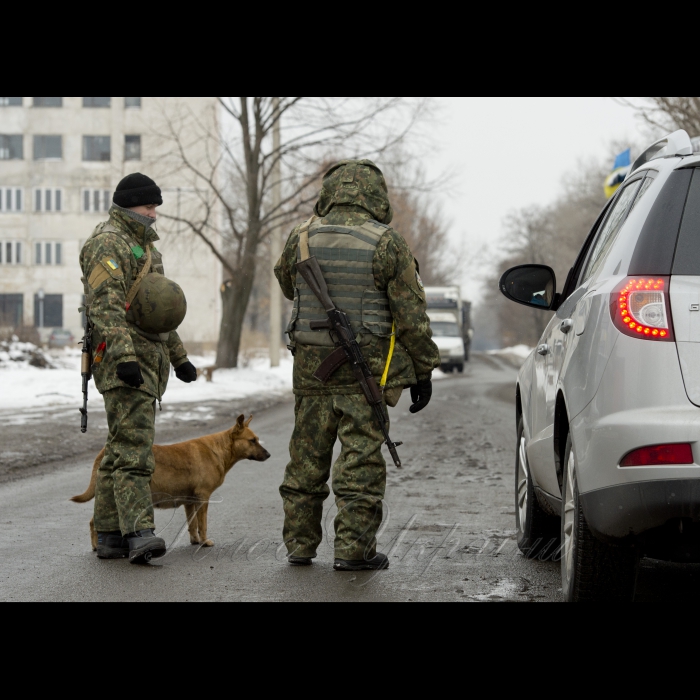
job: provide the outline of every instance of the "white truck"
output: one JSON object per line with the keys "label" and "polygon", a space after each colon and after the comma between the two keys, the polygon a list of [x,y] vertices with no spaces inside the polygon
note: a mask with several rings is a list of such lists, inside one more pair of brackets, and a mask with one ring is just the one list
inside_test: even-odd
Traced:
{"label": "white truck", "polygon": [[433,339],[439,349],[441,362],[440,369],[445,372],[451,372],[455,369],[461,373],[464,369],[464,363],[469,360],[469,354],[470,344],[473,333],[470,321],[471,302],[462,301],[459,286],[447,287],[426,287],[425,292],[427,301],[428,315],[433,333]]}

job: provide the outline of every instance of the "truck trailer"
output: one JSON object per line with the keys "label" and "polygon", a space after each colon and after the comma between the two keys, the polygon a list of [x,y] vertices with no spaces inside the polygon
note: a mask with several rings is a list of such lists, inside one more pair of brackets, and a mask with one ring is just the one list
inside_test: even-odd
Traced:
{"label": "truck trailer", "polygon": [[471,302],[462,300],[459,286],[447,286],[445,287],[426,287],[425,292],[427,301],[428,315],[433,333],[433,339],[439,349],[441,362],[440,368],[444,372],[451,372],[455,369],[459,372],[463,372],[465,362],[469,360],[470,343],[473,333],[470,320]]}

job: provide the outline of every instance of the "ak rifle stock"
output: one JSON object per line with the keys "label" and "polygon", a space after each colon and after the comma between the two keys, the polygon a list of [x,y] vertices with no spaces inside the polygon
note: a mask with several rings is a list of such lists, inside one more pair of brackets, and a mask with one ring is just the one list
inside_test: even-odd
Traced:
{"label": "ak rifle stock", "polygon": [[368,403],[372,408],[383,435],[385,443],[397,468],[401,468],[401,462],[396,449],[402,442],[392,442],[388,432],[388,420],[383,407],[383,397],[369,366],[356,339],[347,315],[336,307],[330,296],[317,259],[313,256],[296,263],[296,270],[304,279],[325,310],[328,317],[327,321],[312,321],[309,326],[314,330],[328,329],[334,333],[340,346],[323,364],[314,376],[325,383],[333,372],[345,362],[349,363],[355,378],[358,382]]}

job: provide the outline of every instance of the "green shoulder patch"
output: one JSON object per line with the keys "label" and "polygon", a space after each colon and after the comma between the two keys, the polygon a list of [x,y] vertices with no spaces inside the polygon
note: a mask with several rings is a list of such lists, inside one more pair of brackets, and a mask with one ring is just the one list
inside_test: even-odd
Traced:
{"label": "green shoulder patch", "polygon": [[139,260],[144,255],[144,251],[142,247],[137,245],[131,248],[133,254],[136,259]]}

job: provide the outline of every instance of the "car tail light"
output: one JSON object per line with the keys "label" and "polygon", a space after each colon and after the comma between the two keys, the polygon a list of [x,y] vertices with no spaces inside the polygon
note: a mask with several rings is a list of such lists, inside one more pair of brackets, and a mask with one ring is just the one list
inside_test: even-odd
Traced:
{"label": "car tail light", "polygon": [[672,444],[648,446],[634,450],[626,455],[619,465],[623,467],[665,465],[674,465],[693,464],[694,462],[691,445],[687,443]]}
{"label": "car tail light", "polygon": [[649,340],[670,341],[674,340],[668,288],[670,280],[669,276],[655,276],[653,277],[629,277],[622,282],[611,295],[610,311],[615,326],[626,335]]}

